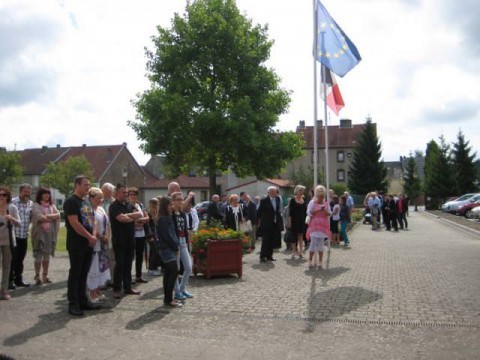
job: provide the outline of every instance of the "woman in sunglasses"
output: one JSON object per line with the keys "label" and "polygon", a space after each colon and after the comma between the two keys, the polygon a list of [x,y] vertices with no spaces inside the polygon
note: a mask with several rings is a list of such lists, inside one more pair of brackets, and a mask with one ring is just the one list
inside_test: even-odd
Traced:
{"label": "woman in sunglasses", "polygon": [[11,193],[8,187],[4,186],[0,186],[0,259],[2,271],[0,294],[0,299],[7,300],[11,299],[8,290],[9,277],[11,262],[11,255],[12,253],[11,248],[15,247],[15,239],[14,226],[20,225],[20,219],[18,213],[17,207],[11,203]]}

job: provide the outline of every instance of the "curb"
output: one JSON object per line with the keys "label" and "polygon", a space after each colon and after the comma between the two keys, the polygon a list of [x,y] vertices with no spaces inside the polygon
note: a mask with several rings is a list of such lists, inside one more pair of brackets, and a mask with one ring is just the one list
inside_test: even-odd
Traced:
{"label": "curb", "polygon": [[480,238],[480,231],[473,229],[469,227],[450,220],[446,219],[434,214],[432,214],[427,211],[424,211],[421,213],[431,217],[432,218],[438,219],[439,221],[444,223],[450,225],[454,226],[463,231],[470,234],[474,235],[479,238]]}

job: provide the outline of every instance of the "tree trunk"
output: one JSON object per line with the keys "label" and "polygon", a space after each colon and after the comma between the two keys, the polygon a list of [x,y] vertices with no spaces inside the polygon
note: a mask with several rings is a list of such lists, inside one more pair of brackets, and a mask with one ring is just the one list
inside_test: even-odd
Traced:
{"label": "tree trunk", "polygon": [[209,193],[209,197],[210,199],[212,195],[216,193],[217,189],[216,180],[216,173],[215,169],[210,168],[208,172],[209,176],[209,189],[210,195]]}

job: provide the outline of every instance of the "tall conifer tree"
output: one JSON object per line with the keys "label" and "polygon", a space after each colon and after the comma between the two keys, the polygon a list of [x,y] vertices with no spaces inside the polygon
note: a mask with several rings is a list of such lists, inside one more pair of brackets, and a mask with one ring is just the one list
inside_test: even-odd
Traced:
{"label": "tall conifer tree", "polygon": [[475,161],[476,153],[471,154],[471,148],[469,145],[469,141],[466,141],[463,133],[460,130],[457,136],[457,142],[453,144],[452,157],[455,177],[456,193],[459,195],[476,191],[477,187],[475,183],[476,177],[476,172]]}
{"label": "tall conifer tree", "polygon": [[386,177],[387,171],[382,159],[381,144],[377,136],[376,128],[368,117],[364,129],[357,140],[357,144],[354,150],[353,161],[351,165],[348,184],[351,192],[355,194],[365,194],[373,190],[386,191],[388,185]]}

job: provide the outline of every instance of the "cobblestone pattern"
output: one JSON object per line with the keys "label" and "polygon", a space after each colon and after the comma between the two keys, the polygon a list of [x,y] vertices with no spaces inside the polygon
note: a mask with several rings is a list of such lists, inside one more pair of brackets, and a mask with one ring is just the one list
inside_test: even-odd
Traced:
{"label": "cobblestone pattern", "polygon": [[[351,235],[352,249],[332,248],[325,270],[310,271],[305,260],[292,260],[283,252],[275,253],[276,263],[259,264],[258,251],[244,257],[244,274],[241,280],[233,276],[208,280],[200,276],[191,279],[189,290],[196,296],[182,309],[169,311],[162,307],[161,277],[151,278],[149,283],[138,286],[143,292],[141,296],[128,296],[119,301],[114,300],[109,290],[105,309],[78,319],[72,319],[66,312],[66,280],[68,273],[68,256],[60,254],[52,260],[51,276],[53,284],[14,291],[12,300],[1,302],[0,353],[5,351],[25,359],[69,359],[92,358],[92,348],[98,359],[148,358],[157,352],[180,359],[189,358],[194,350],[197,358],[220,359],[238,359],[303,358],[317,355],[318,349],[334,352],[337,359],[355,358],[429,359],[473,358],[479,353],[480,315],[480,237],[462,232],[423,213],[411,213],[409,220],[410,230],[397,232],[371,231],[368,225],[357,225]],[[356,339],[339,348],[332,345],[340,338]],[[142,347],[132,358],[131,339]],[[176,346],[177,352],[172,350],[171,343],[184,342],[185,346]],[[404,353],[390,352],[406,346]],[[26,269],[32,269],[30,253]],[[48,345],[58,341],[62,346]],[[28,270],[26,276],[34,277]]]}

